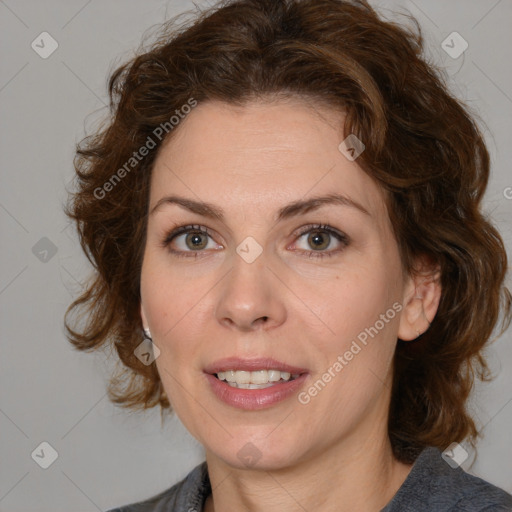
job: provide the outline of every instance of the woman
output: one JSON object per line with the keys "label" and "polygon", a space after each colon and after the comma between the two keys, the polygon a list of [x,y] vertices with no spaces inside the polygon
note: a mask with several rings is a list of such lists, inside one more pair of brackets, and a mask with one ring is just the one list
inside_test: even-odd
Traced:
{"label": "woman", "polygon": [[482,353],[502,311],[504,330],[511,318],[510,293],[502,287],[508,262],[501,238],[480,212],[489,174],[489,157],[481,135],[472,119],[421,57],[421,36],[381,19],[366,2],[330,0],[237,0],[221,4],[176,33],[166,26],[159,42],[113,74],[110,83],[113,116],[107,127],[80,147],[76,163],[78,187],[67,212],[77,223],[83,248],[96,268],[95,279],[69,310],[85,309],[87,322],[81,329],[68,324],[69,339],[78,349],[91,350],[113,342],[127,373],[112,379],[109,398],[125,407],[173,409],[205,450],[206,460],[177,485],[142,504],[123,507],[117,511],[206,511],[259,510],[385,511],[512,510],[512,495],[461,470],[465,452],[462,440],[473,443],[478,432],[465,406],[475,375],[484,377],[487,369]]}

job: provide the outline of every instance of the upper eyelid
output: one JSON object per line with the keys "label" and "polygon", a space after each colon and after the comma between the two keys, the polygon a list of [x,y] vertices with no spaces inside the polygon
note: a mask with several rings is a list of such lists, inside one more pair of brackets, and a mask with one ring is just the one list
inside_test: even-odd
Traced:
{"label": "upper eyelid", "polygon": [[348,240],[350,238],[344,232],[333,227],[328,224],[309,224],[297,229],[295,234],[298,236],[302,236],[307,233],[315,230],[319,231],[323,231],[340,236],[340,237]]}
{"label": "upper eyelid", "polygon": [[192,225],[186,225],[178,226],[170,231],[166,232],[163,242],[165,246],[169,244],[176,238],[182,235],[187,234],[193,231],[199,231],[209,236],[213,239],[214,232],[209,228],[203,225],[196,224]]}

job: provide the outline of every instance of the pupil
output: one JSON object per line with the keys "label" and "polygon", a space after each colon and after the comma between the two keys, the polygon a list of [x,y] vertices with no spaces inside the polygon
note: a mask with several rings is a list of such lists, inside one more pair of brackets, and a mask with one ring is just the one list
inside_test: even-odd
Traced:
{"label": "pupil", "polygon": [[329,244],[329,235],[324,233],[318,232],[314,232],[310,234],[309,239],[310,244],[316,249],[322,249],[326,248]]}

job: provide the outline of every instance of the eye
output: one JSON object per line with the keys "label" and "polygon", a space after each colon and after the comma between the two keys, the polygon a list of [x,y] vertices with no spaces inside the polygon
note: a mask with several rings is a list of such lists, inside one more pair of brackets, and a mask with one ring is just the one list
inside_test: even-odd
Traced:
{"label": "eye", "polygon": [[178,256],[193,257],[197,257],[199,252],[202,252],[206,249],[222,249],[223,246],[215,243],[209,230],[203,226],[197,225],[188,225],[179,227],[170,232],[165,238],[163,242],[163,246],[168,248],[170,252]]}
{"label": "eye", "polygon": [[295,249],[301,252],[309,253],[309,257],[321,257],[332,256],[342,251],[345,247],[349,245],[349,239],[347,235],[327,225],[312,225],[303,227],[298,236],[298,242],[295,243]]}
{"label": "eye", "polygon": [[[347,235],[327,225],[321,225],[317,224],[303,227],[297,236],[298,240],[291,248],[302,253],[307,253],[309,257],[323,257],[332,256],[340,252],[348,245],[350,241]],[[197,257],[206,250],[217,250],[225,248],[213,240],[213,235],[206,227],[199,225],[178,226],[165,236],[161,246],[168,248],[173,255],[180,257]]]}

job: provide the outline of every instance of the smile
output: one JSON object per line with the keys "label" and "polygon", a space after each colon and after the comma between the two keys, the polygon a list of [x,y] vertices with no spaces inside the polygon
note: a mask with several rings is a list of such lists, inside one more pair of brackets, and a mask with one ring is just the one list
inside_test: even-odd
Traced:
{"label": "smile", "polygon": [[223,372],[219,372],[215,375],[218,379],[225,382],[232,387],[242,389],[262,389],[273,386],[280,382],[287,382],[291,380],[294,380],[299,377],[299,374],[293,374],[275,369],[271,369],[269,370],[243,371],[244,370],[230,370]]}
{"label": "smile", "polygon": [[309,377],[309,371],[305,368],[290,365],[272,358],[258,358],[254,359],[248,358],[231,357],[219,360],[207,366],[204,370],[204,374],[207,380],[208,386],[214,397],[225,404],[238,409],[251,410],[257,410],[275,406],[300,392]]}

